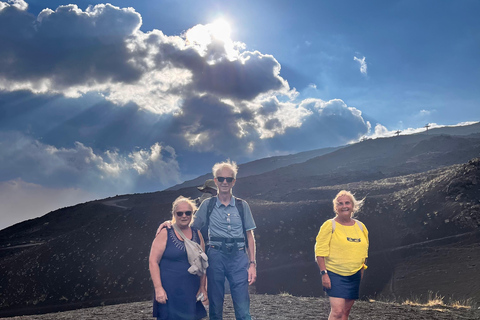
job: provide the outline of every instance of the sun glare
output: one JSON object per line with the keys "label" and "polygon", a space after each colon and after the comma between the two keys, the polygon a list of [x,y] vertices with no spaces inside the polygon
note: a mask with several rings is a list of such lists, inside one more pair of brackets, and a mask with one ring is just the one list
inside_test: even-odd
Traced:
{"label": "sun glare", "polygon": [[193,46],[203,55],[207,54],[210,45],[215,44],[213,48],[218,47],[219,43],[224,48],[223,52],[213,52],[207,62],[212,63],[222,58],[233,59],[238,55],[238,48],[240,47],[240,43],[232,41],[231,36],[231,28],[229,23],[224,19],[218,19],[213,22],[205,25],[199,24],[188,30],[185,35],[186,43]]}
{"label": "sun glare", "polygon": [[224,42],[228,42],[230,40],[231,30],[229,23],[226,20],[222,19],[218,19],[212,23],[208,25],[208,26],[213,37],[216,39]]}

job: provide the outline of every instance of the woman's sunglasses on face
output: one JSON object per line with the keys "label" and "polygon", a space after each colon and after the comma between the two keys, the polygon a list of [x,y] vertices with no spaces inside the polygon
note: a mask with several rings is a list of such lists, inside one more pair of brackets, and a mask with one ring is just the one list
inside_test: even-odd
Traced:
{"label": "woman's sunglasses on face", "polygon": [[217,181],[221,183],[223,183],[226,179],[227,183],[231,183],[234,179],[233,177],[216,177]]}
{"label": "woman's sunglasses on face", "polygon": [[192,211],[187,211],[181,212],[183,211],[178,211],[177,210],[176,215],[179,217],[183,216],[185,214],[186,216],[190,216],[192,215]]}

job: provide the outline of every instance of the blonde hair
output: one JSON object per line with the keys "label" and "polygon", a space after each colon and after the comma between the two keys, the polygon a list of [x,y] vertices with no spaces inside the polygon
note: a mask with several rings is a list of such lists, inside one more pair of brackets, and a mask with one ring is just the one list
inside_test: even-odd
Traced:
{"label": "blonde hair", "polygon": [[215,179],[217,176],[217,172],[222,169],[225,168],[232,170],[233,174],[233,178],[236,179],[236,176],[238,171],[238,167],[236,163],[237,162],[232,161],[229,159],[227,159],[227,160],[223,162],[217,163],[212,167],[212,172]]}
{"label": "blonde hair", "polygon": [[354,214],[360,210],[364,203],[365,198],[358,200],[355,197],[350,191],[345,190],[341,190],[335,197],[332,202],[333,202],[333,206],[335,214],[337,214],[336,209],[337,202],[339,197],[346,196],[350,198],[353,204],[353,207],[352,218]]}
{"label": "blonde hair", "polygon": [[172,223],[176,223],[176,209],[180,203],[185,203],[189,204],[192,210],[192,221],[190,222],[193,222],[193,214],[197,209],[197,207],[195,203],[192,199],[184,197],[185,196],[178,196],[180,197],[176,198],[172,205]]}

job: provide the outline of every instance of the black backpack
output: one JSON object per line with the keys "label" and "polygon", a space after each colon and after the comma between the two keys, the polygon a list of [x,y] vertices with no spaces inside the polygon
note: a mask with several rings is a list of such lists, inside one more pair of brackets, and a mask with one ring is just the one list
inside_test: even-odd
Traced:
{"label": "black backpack", "polygon": [[[202,227],[201,232],[204,239],[205,243],[208,243],[208,228],[211,214],[215,205],[217,197],[213,197],[204,201],[209,201],[207,207],[206,221],[204,226]],[[243,200],[239,198],[235,197],[235,205],[240,215],[242,223],[243,231],[245,241],[245,245],[248,249],[248,243],[245,226],[244,209],[243,204]]]}

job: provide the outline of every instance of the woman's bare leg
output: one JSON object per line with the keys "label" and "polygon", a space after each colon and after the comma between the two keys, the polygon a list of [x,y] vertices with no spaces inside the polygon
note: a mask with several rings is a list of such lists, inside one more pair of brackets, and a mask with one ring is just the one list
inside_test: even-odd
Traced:
{"label": "woman's bare leg", "polygon": [[356,300],[339,298],[334,297],[330,297],[329,299],[331,307],[331,311],[328,320],[348,320],[349,314],[353,305],[355,301]]}

